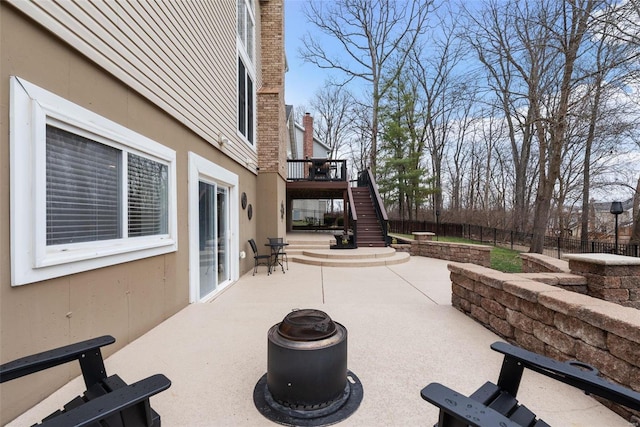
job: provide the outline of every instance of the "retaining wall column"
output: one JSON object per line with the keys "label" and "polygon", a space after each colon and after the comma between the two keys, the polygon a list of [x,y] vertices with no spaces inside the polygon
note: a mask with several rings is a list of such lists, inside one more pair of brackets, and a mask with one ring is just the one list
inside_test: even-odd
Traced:
{"label": "retaining wall column", "polygon": [[563,257],[568,260],[571,273],[584,276],[587,280],[587,292],[590,296],[617,303],[626,306],[640,309],[640,258],[609,254],[573,254]]}

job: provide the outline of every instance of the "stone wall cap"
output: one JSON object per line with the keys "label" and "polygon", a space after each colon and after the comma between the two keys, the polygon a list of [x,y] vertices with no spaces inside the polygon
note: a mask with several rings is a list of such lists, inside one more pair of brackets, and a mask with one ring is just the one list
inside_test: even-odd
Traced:
{"label": "stone wall cap", "polygon": [[608,304],[601,304],[589,306],[582,306],[577,310],[576,317],[585,322],[633,342],[640,344],[640,310],[633,308],[620,306],[614,303]]}
{"label": "stone wall cap", "polygon": [[493,249],[493,246],[480,244],[468,243],[450,242],[436,241],[430,240],[432,241],[419,241],[418,243],[422,245],[431,246],[441,246],[455,248],[462,248],[475,249],[481,251],[489,251]]}
{"label": "stone wall cap", "polygon": [[417,232],[412,232],[413,235],[424,236],[424,235],[431,236],[435,236],[435,233],[431,232],[419,232],[415,231]]}
{"label": "stone wall cap", "polygon": [[541,259],[545,260],[558,259],[546,255],[535,253],[530,253],[524,252],[519,254],[522,258],[526,258]]}
{"label": "stone wall cap", "polygon": [[549,291],[541,292],[538,298],[538,302],[543,306],[560,312],[564,314],[571,314],[575,316],[576,311],[586,307],[601,306],[605,306],[612,309],[619,306],[614,303],[575,292],[565,290],[558,288],[553,288],[563,292],[553,292]]}
{"label": "stone wall cap", "polygon": [[515,275],[532,280],[539,281],[549,284],[548,282],[551,282],[565,285],[566,284],[582,285],[587,284],[587,280],[584,276],[575,274],[559,272],[538,272],[534,273],[514,273]]}
{"label": "stone wall cap", "polygon": [[485,273],[495,271],[487,267],[472,263],[458,262],[452,262],[447,264],[447,268],[451,271],[458,271],[465,270]]}
{"label": "stone wall cap", "polygon": [[626,256],[613,254],[591,253],[589,254],[572,254],[564,255],[563,258],[569,261],[575,261],[603,265],[640,265],[640,258]]}
{"label": "stone wall cap", "polygon": [[545,267],[552,269],[557,270],[557,272],[569,272],[569,268],[567,260],[561,259],[556,258],[541,254],[533,253],[520,253],[519,256],[523,259],[535,260]]}

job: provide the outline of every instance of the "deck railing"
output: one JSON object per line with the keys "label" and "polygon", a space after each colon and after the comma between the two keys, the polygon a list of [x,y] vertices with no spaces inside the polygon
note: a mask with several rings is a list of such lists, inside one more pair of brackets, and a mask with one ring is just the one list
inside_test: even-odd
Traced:
{"label": "deck railing", "polygon": [[351,223],[346,226],[351,229],[353,234],[353,244],[357,249],[357,221],[358,219],[352,192],[351,187],[347,187],[348,212],[349,222]]}
{"label": "deck railing", "polygon": [[293,181],[347,181],[347,169],[346,160],[332,160],[324,158],[310,158],[312,159],[294,160],[287,160],[288,170],[288,180]]}

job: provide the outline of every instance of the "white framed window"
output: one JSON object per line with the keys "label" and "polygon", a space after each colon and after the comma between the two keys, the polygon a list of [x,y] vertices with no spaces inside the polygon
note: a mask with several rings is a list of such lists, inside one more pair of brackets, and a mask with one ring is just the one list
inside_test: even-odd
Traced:
{"label": "white framed window", "polygon": [[254,0],[237,0],[237,33],[239,44],[239,48],[241,48],[246,56],[249,62],[254,63],[255,29]]}
{"label": "white framed window", "polygon": [[238,109],[237,113],[238,133],[253,146],[255,131],[254,127],[255,119],[255,92],[254,87],[255,77],[255,47],[255,28],[254,5],[253,0],[237,0],[237,39],[238,61],[238,82],[237,95]]}
{"label": "white framed window", "polygon": [[255,115],[254,102],[254,89],[253,80],[241,57],[238,57],[238,131],[252,146],[254,142],[254,119]]}
{"label": "white framed window", "polygon": [[176,162],[175,151],[24,80],[11,76],[10,87],[11,237],[12,285],[16,286],[171,252],[177,250]]}

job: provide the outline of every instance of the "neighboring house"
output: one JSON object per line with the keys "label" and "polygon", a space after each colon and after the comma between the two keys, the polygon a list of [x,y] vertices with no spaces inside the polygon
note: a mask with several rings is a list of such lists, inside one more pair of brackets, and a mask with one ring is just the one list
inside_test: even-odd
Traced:
{"label": "neighboring house", "polygon": [[[329,146],[314,136],[313,125],[313,117],[307,112],[303,118],[303,124],[301,125],[296,122],[293,112],[293,106],[287,104],[286,109],[287,125],[289,133],[288,159],[299,160],[313,158],[326,158],[330,150]],[[324,219],[324,214],[327,210],[329,202],[325,199],[298,199],[292,201],[291,210],[291,219],[294,221],[307,221],[317,225],[321,224]]]}
{"label": "neighboring house", "polygon": [[[615,237],[615,216],[610,212],[611,202],[595,202],[591,201],[590,224],[590,229],[593,230],[594,235],[602,238]],[[621,203],[623,212],[618,215],[618,236],[621,243],[627,243],[631,235],[633,224],[633,197]]]}
{"label": "neighboring house", "polygon": [[[288,140],[284,101],[284,49],[283,0],[241,0],[137,2],[69,2],[6,0],[0,2],[0,129],[0,251],[0,355],[2,363],[32,353],[103,334],[115,335],[118,343],[106,349],[107,355],[132,341],[191,303],[207,300],[253,266],[247,239],[264,242],[267,236],[284,236],[287,222],[280,211],[286,200],[286,164]],[[0,423],[6,423],[78,373],[73,367],[39,374],[1,385]]]}
{"label": "neighboring house", "polygon": [[314,136],[313,118],[309,113],[305,113],[302,124],[296,123],[293,111],[293,106],[287,104],[286,109],[287,125],[290,141],[287,154],[289,159],[322,158],[326,158],[331,148],[325,143]]}
{"label": "neighboring house", "polygon": [[[589,239],[601,241],[613,240],[615,237],[615,217],[610,211],[612,202],[597,202],[591,200],[589,206],[589,214],[588,218],[589,224]],[[618,235],[620,243],[627,243],[631,235],[633,224],[633,199],[631,198],[622,202],[623,212],[618,215]],[[581,211],[575,211],[569,218],[569,223],[568,230],[572,238],[579,239],[581,235]]]}

